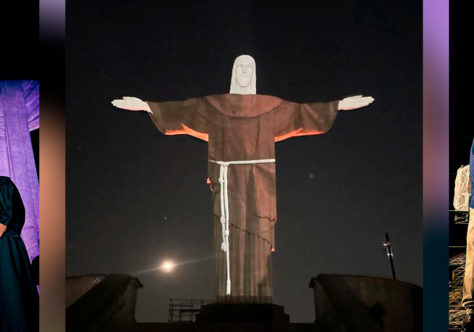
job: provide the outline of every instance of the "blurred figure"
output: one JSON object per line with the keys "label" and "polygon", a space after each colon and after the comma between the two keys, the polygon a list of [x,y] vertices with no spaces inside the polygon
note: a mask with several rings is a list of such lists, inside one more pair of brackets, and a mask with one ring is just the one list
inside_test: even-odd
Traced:
{"label": "blurred figure", "polygon": [[25,209],[18,190],[14,183],[7,177],[0,176],[0,331],[5,332],[37,332],[39,328],[39,300],[36,285],[33,279],[30,263],[25,245],[20,235],[25,221]]}
{"label": "blurred figure", "polygon": [[470,332],[474,332],[474,198],[472,194],[472,189],[474,186],[474,138],[473,140],[470,153],[470,171],[471,193],[469,205],[469,222],[467,236],[467,242],[466,259],[463,292],[462,304],[466,311],[466,319],[463,324],[464,331]]}

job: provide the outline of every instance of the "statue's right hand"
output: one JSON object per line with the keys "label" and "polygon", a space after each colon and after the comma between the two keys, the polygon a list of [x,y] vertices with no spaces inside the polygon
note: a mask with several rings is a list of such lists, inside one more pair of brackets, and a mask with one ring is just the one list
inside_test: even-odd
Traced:
{"label": "statue's right hand", "polygon": [[151,112],[151,110],[148,104],[140,99],[135,97],[123,97],[123,99],[116,99],[111,102],[113,106],[131,111],[144,111]]}

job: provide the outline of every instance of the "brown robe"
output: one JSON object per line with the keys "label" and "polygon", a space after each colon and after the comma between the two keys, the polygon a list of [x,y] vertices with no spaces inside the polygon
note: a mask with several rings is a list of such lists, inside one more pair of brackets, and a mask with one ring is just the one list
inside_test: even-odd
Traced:
{"label": "brown robe", "polygon": [[[208,142],[208,159],[218,161],[269,159],[275,158],[275,142],[297,136],[322,134],[328,131],[336,118],[338,102],[300,104],[286,101],[276,97],[264,95],[221,94],[189,99],[182,101],[158,102],[147,102],[152,110],[151,117],[157,128],[166,135],[187,134]],[[275,250],[274,227],[277,219],[275,163],[263,163],[247,165],[229,165],[228,171],[229,228],[231,295],[226,295],[226,253],[221,250],[222,236],[220,218],[221,214],[219,174],[221,165],[208,162],[208,180],[212,193],[214,221],[214,250],[216,257],[214,280],[214,302],[272,302],[272,275],[271,252]]]}

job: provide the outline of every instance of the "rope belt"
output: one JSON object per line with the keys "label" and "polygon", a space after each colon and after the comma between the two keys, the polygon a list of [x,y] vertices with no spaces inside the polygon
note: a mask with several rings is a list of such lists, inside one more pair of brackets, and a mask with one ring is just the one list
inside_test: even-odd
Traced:
{"label": "rope belt", "polygon": [[221,245],[221,249],[226,253],[226,269],[227,273],[226,290],[226,295],[230,295],[231,293],[230,267],[229,248],[229,214],[228,191],[228,175],[227,177],[229,165],[244,165],[266,163],[274,163],[276,159],[259,159],[255,160],[224,161],[207,160],[210,162],[220,165],[219,184],[220,182],[220,201],[221,215],[220,220],[222,227],[222,235],[223,241]]}

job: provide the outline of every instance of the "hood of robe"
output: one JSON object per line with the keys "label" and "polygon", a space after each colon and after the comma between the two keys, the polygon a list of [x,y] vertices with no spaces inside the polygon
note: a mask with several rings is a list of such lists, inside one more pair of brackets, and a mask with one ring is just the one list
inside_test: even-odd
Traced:
{"label": "hood of robe", "polygon": [[9,177],[1,176],[0,174],[0,184],[2,184],[10,180],[10,179]]}
{"label": "hood of robe", "polygon": [[245,95],[237,94],[221,94],[219,95],[213,95],[204,97],[204,100],[207,102],[220,112],[226,115],[234,117],[256,117],[271,111],[280,105],[284,101],[277,97],[267,95],[249,94]]}

